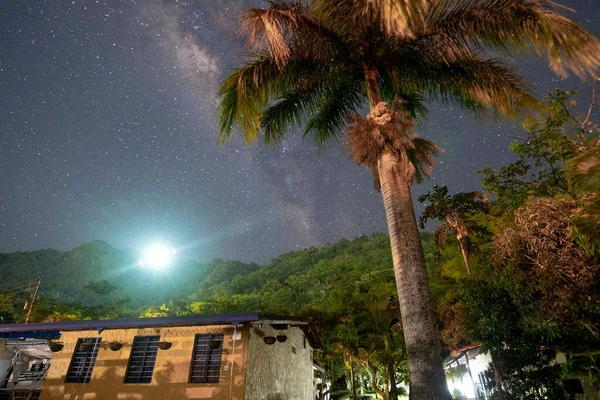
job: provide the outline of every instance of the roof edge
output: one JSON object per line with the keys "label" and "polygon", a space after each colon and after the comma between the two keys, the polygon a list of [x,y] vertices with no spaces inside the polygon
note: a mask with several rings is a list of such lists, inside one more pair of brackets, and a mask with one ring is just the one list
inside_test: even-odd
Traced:
{"label": "roof edge", "polygon": [[0,333],[59,331],[98,330],[111,329],[140,328],[166,326],[164,327],[177,326],[210,325],[231,325],[248,322],[259,321],[258,313],[239,313],[237,314],[203,315],[177,316],[173,317],[139,318],[104,320],[74,321],[51,322],[47,323],[13,324],[8,324],[0,325]]}

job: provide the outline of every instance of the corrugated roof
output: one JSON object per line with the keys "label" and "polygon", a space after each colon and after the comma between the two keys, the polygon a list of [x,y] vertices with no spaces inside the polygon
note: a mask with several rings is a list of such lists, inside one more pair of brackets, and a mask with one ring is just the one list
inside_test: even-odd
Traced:
{"label": "corrugated roof", "polygon": [[10,324],[0,325],[0,337],[6,337],[6,334],[12,334],[20,332],[38,332],[61,331],[92,330],[98,330],[122,328],[136,328],[157,327],[180,326],[207,325],[225,325],[239,323],[258,321],[259,317],[258,313],[240,313],[238,314],[206,315],[179,316],[175,317],[141,318],[106,320],[78,321],[69,321],[45,323],[15,324]]}

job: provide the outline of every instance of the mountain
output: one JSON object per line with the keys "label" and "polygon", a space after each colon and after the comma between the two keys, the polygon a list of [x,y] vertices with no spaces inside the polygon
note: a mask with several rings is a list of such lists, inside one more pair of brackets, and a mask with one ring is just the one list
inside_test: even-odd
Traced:
{"label": "mountain", "polygon": [[[258,265],[239,262],[229,262],[218,259],[208,263],[201,263],[191,260],[179,262],[167,270],[156,272],[138,267],[136,257],[133,252],[114,248],[102,241],[93,241],[66,252],[49,249],[35,251],[0,254],[0,293],[25,284],[34,279],[42,279],[41,294],[59,301],[74,302],[87,306],[91,306],[124,298],[130,298],[132,307],[140,307],[167,301],[172,298],[188,295],[197,291],[201,285],[210,282],[215,285],[233,277],[239,271],[246,273],[256,270]],[[86,287],[91,282],[105,281],[120,288],[108,294],[98,294]]]}

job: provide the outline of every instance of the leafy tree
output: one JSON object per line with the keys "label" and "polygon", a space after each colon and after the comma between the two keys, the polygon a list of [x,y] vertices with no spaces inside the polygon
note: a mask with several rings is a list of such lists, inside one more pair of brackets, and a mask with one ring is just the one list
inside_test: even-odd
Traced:
{"label": "leafy tree", "polygon": [[[384,0],[365,14],[369,1],[312,0],[306,4],[271,1],[266,9],[254,9],[244,13],[242,29],[257,48],[253,58],[225,79],[220,90],[221,139],[229,138],[234,123],[241,125],[246,142],[254,141],[261,130],[267,143],[279,142],[289,125],[305,123],[305,136],[312,136],[321,146],[338,137],[348,117],[352,118],[346,141],[355,160],[369,168],[384,199],[405,333],[411,366],[411,397],[416,398],[447,398],[423,255],[414,214],[410,188],[412,181],[426,175],[438,150],[431,142],[418,138],[412,131],[412,118],[422,110],[421,96],[438,95],[469,106],[490,107],[507,114],[529,101],[527,86],[512,68],[498,61],[481,57],[483,48],[511,49],[548,48],[552,67],[558,72],[590,73],[600,66],[600,42],[568,19],[549,9],[553,2],[502,0],[483,2],[476,0],[451,0],[423,1],[423,18],[411,18],[392,29],[385,29],[387,22],[396,20],[388,6],[407,4]],[[355,115],[367,98],[371,113],[366,119]]]}
{"label": "leafy tree", "polygon": [[551,197],[560,194],[571,194],[565,170],[566,162],[577,154],[579,148],[582,144],[580,126],[574,122],[571,113],[577,103],[572,97],[572,92],[561,91],[557,89],[544,98],[544,109],[540,118],[527,118],[523,124],[527,134],[527,138],[511,144],[510,149],[517,157],[517,161],[502,167],[497,171],[490,169],[484,169],[478,173],[484,175],[483,185],[487,192],[498,196],[498,207],[515,209],[521,205],[531,196]]}
{"label": "leafy tree", "polygon": [[[372,386],[375,391],[382,394],[383,400],[397,400],[399,394],[397,386],[398,382],[397,371],[407,364],[407,356],[403,338],[400,320],[399,306],[396,298],[391,296],[380,299],[372,294],[367,293],[357,296],[358,301],[354,323],[357,327],[360,340],[359,346],[363,351],[361,359],[370,370],[372,374]],[[377,377],[380,372],[387,378],[389,392],[381,391],[377,382]]]}
{"label": "leafy tree", "polygon": [[557,351],[548,346],[548,342],[540,335],[527,330],[522,322],[526,317],[522,312],[518,298],[513,297],[515,285],[510,272],[501,275],[493,277],[498,281],[481,281],[469,280],[463,284],[463,296],[466,311],[468,315],[466,328],[473,339],[482,342],[484,351],[490,352],[493,362],[490,368],[494,389],[498,399],[566,399],[566,395],[560,383],[560,366],[552,366]]}

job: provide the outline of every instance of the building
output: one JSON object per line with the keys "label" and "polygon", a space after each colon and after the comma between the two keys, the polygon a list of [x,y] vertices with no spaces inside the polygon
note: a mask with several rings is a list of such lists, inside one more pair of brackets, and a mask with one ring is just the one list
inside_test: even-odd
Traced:
{"label": "building", "polygon": [[[449,391],[458,398],[466,400],[482,400],[492,398],[492,393],[489,389],[491,376],[485,372],[490,368],[492,360],[490,353],[484,352],[480,344],[476,344],[455,351],[444,360],[444,366],[447,376],[447,380]],[[575,371],[571,371],[569,376],[562,380],[565,389],[572,399],[583,400],[589,400],[596,399],[594,386],[589,376]],[[567,360],[565,353],[558,352],[554,361],[557,364],[564,364]]]}
{"label": "building", "polygon": [[451,355],[444,360],[444,368],[447,374],[447,380],[450,393],[460,393],[464,399],[486,399],[490,397],[490,394],[486,388],[487,384],[485,372],[491,362],[491,358],[489,354],[481,351],[481,345],[477,344],[453,352]]}
{"label": "building", "polygon": [[312,350],[318,346],[318,339],[312,326],[307,322],[282,319],[262,319],[254,313],[209,316],[192,316],[95,321],[81,321],[11,325],[0,325],[0,400],[153,399],[307,400],[314,399]]}

